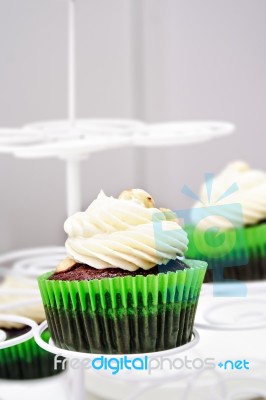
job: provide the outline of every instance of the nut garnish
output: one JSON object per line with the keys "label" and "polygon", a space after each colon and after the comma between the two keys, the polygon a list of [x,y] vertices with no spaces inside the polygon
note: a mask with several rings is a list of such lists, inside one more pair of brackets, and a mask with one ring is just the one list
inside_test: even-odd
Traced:
{"label": "nut garnish", "polygon": [[149,208],[153,208],[155,207],[155,203],[153,198],[150,195],[150,194],[145,191],[141,189],[128,189],[130,190],[125,190],[119,195],[119,199],[126,200],[135,200],[142,204],[144,207]]}
{"label": "nut garnish", "polygon": [[68,270],[72,268],[76,263],[77,262],[69,257],[67,257],[61,261],[58,265],[56,269],[56,272],[63,272]]}

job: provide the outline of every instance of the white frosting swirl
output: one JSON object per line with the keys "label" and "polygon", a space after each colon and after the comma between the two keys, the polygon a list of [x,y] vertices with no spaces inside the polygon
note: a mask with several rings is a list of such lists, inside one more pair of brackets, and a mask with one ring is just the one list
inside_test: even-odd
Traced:
{"label": "white frosting swirl", "polygon": [[156,208],[146,208],[139,201],[119,199],[106,196],[102,191],[85,212],[79,212],[68,218],[65,223],[64,228],[69,237],[66,242],[67,253],[78,262],[86,264],[98,269],[111,267],[134,271],[140,268],[147,270],[158,264],[166,264],[169,260],[174,259],[178,256],[183,256],[187,249],[188,240],[186,234],[177,222],[172,219],[173,215],[165,213]]}
{"label": "white frosting swirl", "polygon": [[[222,228],[225,230],[246,225],[252,225],[266,219],[266,173],[258,170],[251,169],[249,165],[241,161],[237,161],[230,164],[218,175],[213,179],[210,201],[208,197],[206,184],[202,185],[199,196],[201,201],[196,203],[192,212],[192,221],[200,220],[201,229],[207,229],[214,226]],[[224,197],[223,196],[232,184],[237,184],[238,190]],[[208,212],[211,206],[217,207],[218,215],[214,212]],[[237,204],[241,204],[241,208],[236,206]],[[218,207],[226,205],[228,207]]]}
{"label": "white frosting swirl", "polygon": [[[38,323],[44,322],[45,318],[45,314],[40,295],[38,293],[38,285],[36,280],[30,279],[20,279],[12,276],[8,276],[0,285],[0,294],[1,314],[12,314],[29,318],[34,320]],[[10,322],[6,322],[0,321],[0,328],[18,328],[22,326],[18,323]],[[36,291],[36,294],[32,294],[32,291]]]}

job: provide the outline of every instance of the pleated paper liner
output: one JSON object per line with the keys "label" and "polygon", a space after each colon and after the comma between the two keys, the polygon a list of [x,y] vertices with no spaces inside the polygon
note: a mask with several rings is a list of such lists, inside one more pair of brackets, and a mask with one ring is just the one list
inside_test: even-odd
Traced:
{"label": "pleated paper liner", "polygon": [[245,281],[266,280],[266,223],[261,223],[254,226],[250,226],[224,232],[224,236],[221,236],[223,244],[217,242],[217,234],[207,231],[205,235],[191,227],[186,228],[189,238],[189,249],[185,256],[188,258],[204,260],[208,263],[208,269],[206,273],[204,282],[213,282],[231,280],[240,280]]}
{"label": "pleated paper liner", "polygon": [[[54,366],[54,355],[47,352],[38,346],[33,338],[31,338],[25,342],[0,350],[0,379],[17,380],[21,380],[38,379],[52,376],[61,372],[60,363],[55,371]],[[47,343],[50,338],[49,332],[44,332],[42,337]]]}
{"label": "pleated paper liner", "polygon": [[50,273],[43,275],[38,279],[51,336],[57,346],[66,349],[84,352],[102,354],[129,354],[158,351],[175,347],[191,341],[192,330],[199,295],[207,265],[203,261],[186,261],[188,268],[182,271],[171,272],[145,276],[138,275],[134,277],[129,276],[87,281],[63,281],[49,280]]}

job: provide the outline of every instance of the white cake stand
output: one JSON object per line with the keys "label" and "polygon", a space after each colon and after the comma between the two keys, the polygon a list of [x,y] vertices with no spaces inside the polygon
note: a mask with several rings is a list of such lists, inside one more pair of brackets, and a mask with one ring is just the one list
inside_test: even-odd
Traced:
{"label": "white cake stand", "polygon": [[0,350],[20,344],[34,337],[35,333],[35,329],[38,327],[37,323],[32,320],[27,318],[14,315],[10,315],[0,314],[0,322],[7,322],[11,323],[22,324],[30,327],[31,329],[27,332],[17,337],[10,339],[7,340],[7,337],[4,330],[0,328]]}
{"label": "white cake stand", "polygon": [[81,199],[80,168],[81,162],[93,153],[105,150],[127,146],[147,147],[154,146],[169,146],[183,144],[196,143],[232,133],[234,129],[234,125],[230,123],[213,121],[177,122],[162,124],[147,125],[142,122],[131,120],[95,119],[77,119],[76,104],[76,21],[76,0],[69,0],[65,1],[68,6],[68,119],[59,121],[48,121],[28,124],[20,129],[16,128],[0,128],[0,153],[10,153],[18,157],[40,159],[46,157],[55,157],[66,161],[67,216],[81,210]]}
{"label": "white cake stand", "polygon": [[[59,355],[69,359],[81,360],[97,358],[101,355],[98,354],[84,353],[62,349],[54,345],[51,339],[49,343],[46,343],[41,337],[42,333],[49,327],[46,320],[37,328],[35,335],[35,339],[38,345],[47,351],[57,355]],[[152,387],[163,384],[167,380],[167,376],[164,376],[158,379],[158,375],[153,379],[149,376],[144,376],[138,371],[131,370],[131,371],[125,374],[119,375],[118,380],[135,382],[138,387],[135,393],[131,394],[127,397],[127,400],[132,400],[138,397],[142,393]],[[104,357],[110,360],[114,357],[125,356],[129,359],[138,358],[147,356],[150,358],[157,357],[171,357],[182,354],[197,345],[199,341],[199,334],[195,328],[193,331],[193,336],[191,342],[179,347],[164,351],[149,353],[118,355],[104,355]],[[84,370],[81,368],[71,370],[72,380],[72,391],[71,400],[85,400]],[[176,373],[168,378],[168,380],[178,379],[178,374]],[[104,373],[104,377],[107,378],[108,374]],[[180,374],[180,380],[184,375]]]}
{"label": "white cake stand", "polygon": [[[223,137],[233,132],[235,128],[231,123],[215,121],[196,121],[172,122],[161,124],[153,124],[149,125],[142,122],[133,120],[101,119],[77,119],[76,106],[76,59],[75,14],[76,0],[65,0],[68,7],[68,113],[66,120],[31,123],[21,128],[0,128],[0,153],[4,154],[8,153],[20,158],[31,159],[56,158],[65,162],[66,168],[66,214],[70,215],[81,210],[81,179],[80,172],[82,160],[87,159],[90,154],[106,151],[116,148],[133,147],[137,149],[152,147],[158,147],[199,143],[219,137]],[[51,247],[47,248],[39,248],[13,252],[0,256],[1,271],[7,273],[21,273],[21,279],[30,279],[45,271],[49,263],[49,270],[64,252],[63,248]],[[143,173],[144,163],[143,154],[136,152],[138,159],[136,165],[137,172]],[[74,384],[75,388],[82,382],[82,374],[77,374]],[[196,343],[197,333],[192,343]],[[177,352],[184,350],[180,347]]]}
{"label": "white cake stand", "polygon": [[[242,297],[234,297],[233,292],[230,293],[231,284],[223,283],[208,283],[203,285],[195,322],[195,326],[200,329],[226,331],[242,331],[266,328],[266,281],[260,281],[256,282],[241,282],[246,285],[246,295]],[[214,285],[219,286],[219,296],[215,296]],[[212,301],[210,305],[210,297]]]}
{"label": "white cake stand", "polygon": [[[197,310],[195,321],[195,325],[200,332],[202,340],[199,346],[198,350],[201,357],[205,357],[212,353],[219,360],[223,363],[229,358],[235,360],[244,358],[248,359],[253,366],[252,371],[245,371],[239,374],[239,371],[228,373],[224,370],[219,371],[219,378],[217,385],[221,394],[220,399],[230,400],[249,397],[251,398],[260,397],[264,398],[266,395],[265,372],[266,374],[265,361],[266,353],[264,342],[266,331],[266,281],[258,282],[242,282],[246,287],[246,296],[240,297],[234,297],[234,291],[229,297],[230,291],[230,283],[215,284],[220,286],[214,290],[215,283],[204,284]],[[221,349],[215,343],[223,342]],[[219,293],[219,296],[214,296],[214,293]],[[187,396],[192,389],[190,386]]]}

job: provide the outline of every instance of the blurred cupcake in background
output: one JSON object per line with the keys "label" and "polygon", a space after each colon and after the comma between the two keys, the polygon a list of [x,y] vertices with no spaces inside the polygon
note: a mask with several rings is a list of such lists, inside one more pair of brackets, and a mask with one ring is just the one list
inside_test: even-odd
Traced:
{"label": "blurred cupcake in background", "polygon": [[[38,291],[36,291],[36,281],[24,278],[12,276],[6,276],[0,284],[0,314],[2,314],[0,321],[0,331],[3,333],[5,340],[16,338],[28,332],[32,328],[21,324],[10,321],[4,318],[5,315],[15,315],[29,318],[39,324],[45,320],[45,315],[43,307]],[[0,379],[13,380],[23,380],[44,378],[56,375],[61,372],[61,368],[54,369],[54,356],[38,346],[33,337],[21,343],[0,350]],[[47,343],[50,338],[50,334],[46,331],[42,337]]]}
{"label": "blurred cupcake in background", "polygon": [[185,260],[183,256],[187,249],[188,242],[187,235],[178,223],[175,214],[169,210],[156,208],[152,197],[145,191],[138,189],[123,191],[118,199],[106,196],[102,191],[85,212],[78,212],[66,220],[64,227],[68,237],[66,244],[68,256],[58,265],[57,270],[41,276],[39,283],[48,323],[52,338],[57,346],[66,349],[91,353],[120,354],[152,352],[169,349],[185,344],[191,340],[194,319],[202,282],[206,269],[206,263],[202,261]]}
{"label": "blurred cupcake in background", "polygon": [[[26,279],[21,277],[17,277],[13,274],[11,269],[11,274],[4,277],[0,285],[0,314],[13,314],[25,317],[32,319],[39,324],[45,320],[45,314],[43,306],[39,295],[38,288],[36,284],[36,280],[32,279]],[[11,323],[7,324],[10,326]]]}
{"label": "blurred cupcake in background", "polygon": [[208,261],[208,270],[204,281],[222,281],[228,279],[247,280],[260,280],[266,278],[266,173],[262,171],[253,169],[246,163],[242,161],[236,161],[228,165],[221,173],[214,177],[209,175],[205,183],[201,188],[199,196],[199,201],[195,203],[191,213],[191,224],[186,228],[189,238],[189,248],[186,254],[187,258],[196,258]]}

